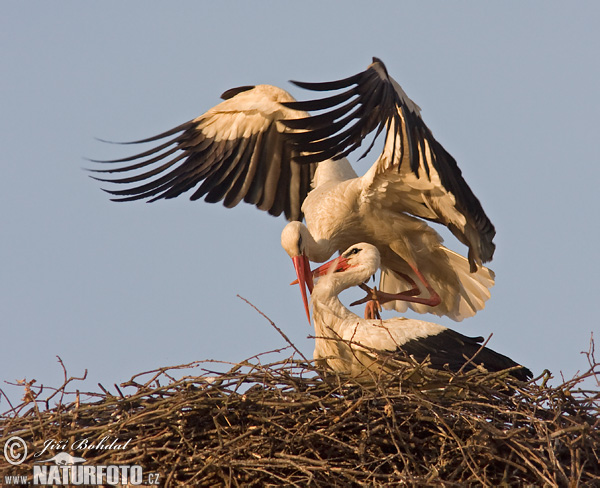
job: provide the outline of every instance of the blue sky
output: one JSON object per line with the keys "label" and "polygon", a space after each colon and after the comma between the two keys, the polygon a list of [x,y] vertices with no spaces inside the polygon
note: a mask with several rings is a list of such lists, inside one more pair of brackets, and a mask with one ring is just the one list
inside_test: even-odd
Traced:
{"label": "blue sky", "polygon": [[[235,295],[244,296],[269,317],[310,357],[313,345],[297,288],[287,285],[294,277],[292,263],[278,243],[285,221],[243,204],[233,209],[182,198],[154,203],[112,203],[83,169],[89,165],[85,158],[109,159],[129,154],[130,148],[105,144],[96,139],[133,140],[153,135],[199,115],[217,103],[220,93],[234,86],[262,83],[278,85],[300,98],[312,95],[288,84],[288,80],[321,81],[344,77],[365,69],[374,55],[381,58],[394,78],[421,107],[423,118],[441,143],[453,155],[497,229],[495,260],[491,263],[498,279],[485,311],[461,323],[425,316],[468,335],[494,335],[489,346],[530,367],[536,374],[545,369],[569,377],[586,366],[585,356],[592,330],[600,337],[597,314],[599,261],[597,253],[600,167],[597,149],[600,73],[597,51],[600,8],[595,2],[348,2],[137,2],[5,2],[1,26],[0,133],[2,138],[0,318],[2,330],[1,380],[35,379],[40,383],[59,386],[63,374],[55,355],[61,356],[71,376],[89,372],[83,391],[119,383],[142,371],[204,359],[237,361],[286,344],[268,322]],[[15,401],[21,391],[2,383],[0,387]],[[359,173],[366,171],[375,154],[355,165]],[[449,247],[465,252],[452,236],[444,232]]]}

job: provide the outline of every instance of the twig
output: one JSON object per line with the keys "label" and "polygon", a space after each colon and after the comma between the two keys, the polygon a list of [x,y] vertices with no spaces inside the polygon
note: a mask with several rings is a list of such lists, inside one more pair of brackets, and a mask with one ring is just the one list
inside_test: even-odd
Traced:
{"label": "twig", "polygon": [[253,308],[271,324],[284,339],[303,359],[308,362],[308,360],[294,344],[292,343],[284,332],[268,317],[254,305],[249,301],[243,297],[238,294],[237,297],[244,301]]}

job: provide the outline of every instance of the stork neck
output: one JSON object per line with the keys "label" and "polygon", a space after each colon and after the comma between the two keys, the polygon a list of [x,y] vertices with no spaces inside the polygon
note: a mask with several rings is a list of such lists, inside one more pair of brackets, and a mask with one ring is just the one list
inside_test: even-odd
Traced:
{"label": "stork neck", "polygon": [[345,320],[358,317],[347,309],[336,296],[330,297],[326,300],[319,300],[313,293],[311,299],[312,305],[313,321],[315,328],[316,336],[331,337],[337,340],[341,334],[341,326]]}
{"label": "stork neck", "polygon": [[329,259],[334,254],[337,249],[334,247],[329,239],[323,239],[315,240],[311,233],[308,231],[302,235],[304,242],[304,247],[306,255],[312,262],[323,262]]}
{"label": "stork neck", "polygon": [[317,322],[317,315],[332,315],[341,321],[351,318],[359,318],[355,314],[346,308],[338,298],[339,293],[349,287],[338,282],[333,275],[321,278],[315,286],[311,298],[314,317],[315,315],[315,325]]}

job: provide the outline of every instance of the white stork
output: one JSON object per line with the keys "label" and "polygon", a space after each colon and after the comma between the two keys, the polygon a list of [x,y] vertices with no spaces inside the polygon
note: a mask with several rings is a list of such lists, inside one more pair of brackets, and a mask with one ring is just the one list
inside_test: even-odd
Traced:
{"label": "white stork", "polygon": [[[406,301],[389,303],[402,312],[409,300],[412,308],[420,312],[431,312],[460,320],[483,308],[493,282],[493,273],[480,264],[492,259],[494,228],[463,178],[454,160],[435,139],[420,117],[419,109],[388,74],[382,62],[376,59],[367,70],[345,80],[321,84],[295,83],[314,90],[351,88],[342,94],[312,102],[296,102],[285,90],[269,85],[245,86],[226,91],[222,96],[225,100],[197,118],[156,136],[134,142],[143,143],[162,141],[157,147],[129,157],[104,162],[116,165],[95,172],[122,174],[123,176],[96,178],[102,181],[128,185],[125,189],[107,190],[118,201],[172,198],[194,188],[191,198],[213,203],[223,200],[224,206],[233,207],[243,200],[275,215],[283,214],[293,223],[286,230],[285,248],[295,260],[297,270],[309,271],[308,259],[319,262],[357,242],[367,241],[377,245],[382,255],[381,289]],[[387,130],[384,151],[363,178],[358,178],[344,155],[359,146],[363,137],[376,128],[378,134],[386,126]],[[445,248],[439,235],[422,219],[443,223],[469,248],[469,260]],[[341,103],[339,107],[311,118],[305,110],[332,108]],[[304,213],[307,225],[300,224]]]}
{"label": "white stork", "polygon": [[[283,120],[285,125],[295,131],[289,136],[300,155],[296,160],[302,163],[319,162],[313,182],[314,190],[307,195],[302,207],[307,225],[292,221],[282,232],[282,245],[292,258],[300,281],[309,278],[307,260],[321,262],[359,241],[367,241],[376,246],[381,253],[382,269],[380,289],[397,297],[384,306],[403,312],[409,306],[417,312],[448,316],[457,321],[473,315],[484,307],[494,280],[494,273],[481,265],[493,257],[495,229],[464,179],[456,162],[435,139],[420,117],[420,109],[388,74],[382,62],[375,59],[367,70],[344,80],[322,83],[295,83],[302,87],[319,91],[348,89],[344,92],[319,100],[285,103],[286,107],[301,110],[327,110],[321,114],[296,120]],[[358,177],[344,156],[360,145],[365,135],[377,129],[378,135],[386,127],[387,133],[384,148],[377,160],[364,176]],[[469,260],[443,246],[440,235],[422,219],[445,224],[469,249]]]}
{"label": "white stork", "polygon": [[[428,358],[432,368],[437,369],[447,368],[452,371],[469,370],[481,365],[488,371],[497,371],[520,366],[511,359],[481,345],[482,337],[468,337],[435,323],[398,317],[384,320],[369,320],[360,318],[345,307],[337,297],[343,290],[361,284],[377,271],[380,265],[380,256],[376,247],[367,243],[359,243],[352,246],[340,256],[313,271],[315,277],[319,277],[314,287],[311,298],[316,339],[314,357],[317,362],[337,372],[360,378],[369,378],[371,374],[393,369],[395,361],[406,361],[405,354],[420,362]],[[523,367],[510,372],[513,376],[523,381],[532,377],[531,371]],[[472,358],[471,362],[465,365]]]}

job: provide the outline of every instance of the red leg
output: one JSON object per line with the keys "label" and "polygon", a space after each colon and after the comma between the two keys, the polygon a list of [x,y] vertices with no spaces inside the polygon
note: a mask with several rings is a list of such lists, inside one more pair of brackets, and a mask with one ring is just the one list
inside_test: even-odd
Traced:
{"label": "red leg", "polygon": [[380,309],[381,311],[381,306],[378,300],[369,300],[365,307],[364,318],[370,320],[372,319],[377,320],[381,320]]}
{"label": "red leg", "polygon": [[360,303],[366,303],[364,315],[364,319],[376,319],[381,320],[380,312],[381,310],[381,305],[378,299],[377,290],[375,286],[372,290],[368,285],[364,283],[358,286],[367,292],[367,296],[363,299],[361,301],[352,303],[351,306]]}
{"label": "red leg", "polygon": [[401,295],[412,296],[416,296],[421,294],[421,290],[420,289],[416,283],[410,276],[400,272],[394,271],[394,272],[410,284],[412,287],[410,290],[404,291],[400,293]]}
{"label": "red leg", "polygon": [[[408,281],[414,287],[410,290],[394,294],[386,293],[376,289],[371,290],[367,285],[361,285],[359,286],[369,294],[363,299],[353,302],[351,306],[373,301],[377,302],[377,306],[392,301],[399,300],[431,306],[438,306],[441,302],[441,298],[437,292],[433,289],[426,279],[418,269],[411,265],[412,269],[430,294],[430,298],[422,298],[414,295],[420,295],[420,290],[414,281],[408,276],[402,273],[395,272]],[[366,317],[367,311],[364,312]]]}
{"label": "red leg", "polygon": [[[419,299],[413,296],[414,303],[420,303],[431,306],[438,306],[441,302],[441,298],[437,292],[433,289],[426,279],[418,269],[414,266],[408,263],[413,271],[422,282],[431,296],[427,299]],[[410,299],[405,301],[411,301]]]}

